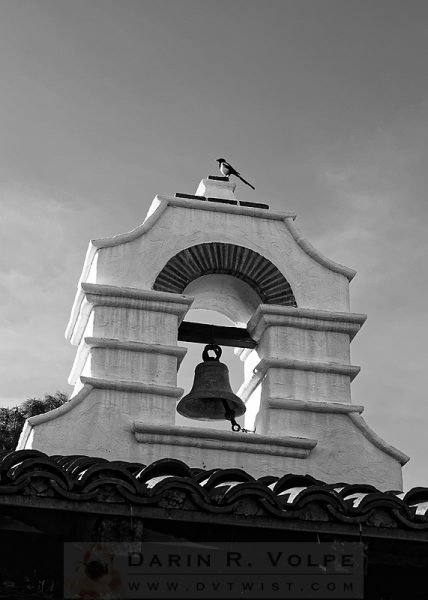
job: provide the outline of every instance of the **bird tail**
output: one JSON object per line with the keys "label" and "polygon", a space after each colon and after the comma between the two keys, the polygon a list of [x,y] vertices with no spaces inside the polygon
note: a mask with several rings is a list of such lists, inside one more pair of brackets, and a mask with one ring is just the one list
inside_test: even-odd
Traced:
{"label": "bird tail", "polygon": [[241,180],[242,181],[254,190],[255,190],[255,187],[243,178],[241,175],[237,174],[237,175]]}

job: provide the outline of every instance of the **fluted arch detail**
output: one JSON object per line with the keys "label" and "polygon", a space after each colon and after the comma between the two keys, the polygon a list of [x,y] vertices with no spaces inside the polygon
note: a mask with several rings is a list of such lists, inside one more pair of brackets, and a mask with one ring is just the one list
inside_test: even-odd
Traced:
{"label": "fluted arch detail", "polygon": [[263,256],[248,248],[226,243],[213,242],[200,244],[187,248],[183,250],[170,259],[158,275],[153,285],[153,289],[157,291],[177,293],[182,293],[191,282],[202,276],[210,274],[226,274],[243,280],[255,290],[264,304],[274,304],[288,306],[297,306],[293,292],[289,283],[276,266]]}

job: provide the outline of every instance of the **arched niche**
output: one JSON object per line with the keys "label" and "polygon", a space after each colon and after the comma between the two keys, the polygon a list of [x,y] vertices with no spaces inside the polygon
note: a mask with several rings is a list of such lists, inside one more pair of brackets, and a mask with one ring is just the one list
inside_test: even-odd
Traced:
{"label": "arched niche", "polygon": [[[203,309],[220,313],[232,321],[238,327],[246,327],[248,321],[260,304],[267,304],[297,307],[296,301],[289,282],[274,264],[264,257],[251,249],[238,245],[216,242],[211,242],[192,246],[181,251],[171,258],[159,273],[153,285],[153,290],[194,296],[193,309]],[[260,360],[256,348],[251,351],[239,352],[240,358],[244,365],[244,381],[237,392],[238,396],[245,391],[245,381],[251,379],[253,369]],[[260,403],[260,387],[247,398],[248,413],[245,420],[245,426],[251,429]]]}
{"label": "arched niche", "polygon": [[[288,306],[297,306],[293,292],[287,280],[275,265],[258,253],[248,248],[231,244],[216,242],[210,242],[196,245],[183,250],[171,258],[159,273],[153,285],[153,290],[181,294],[185,292],[192,295],[196,292],[200,297],[204,296],[206,301],[215,284],[219,285],[223,291],[223,296],[228,297],[246,299],[247,308],[253,307],[257,297],[258,303]],[[210,275],[218,275],[229,276],[215,279],[206,279]],[[219,310],[219,295],[216,300],[211,300],[218,305],[212,310]],[[234,284],[231,279],[239,279],[244,285]],[[234,315],[231,320],[242,322],[241,315],[238,320]],[[190,284],[200,279],[199,283]],[[247,293],[249,287],[252,293]],[[223,308],[220,312],[225,313]]]}

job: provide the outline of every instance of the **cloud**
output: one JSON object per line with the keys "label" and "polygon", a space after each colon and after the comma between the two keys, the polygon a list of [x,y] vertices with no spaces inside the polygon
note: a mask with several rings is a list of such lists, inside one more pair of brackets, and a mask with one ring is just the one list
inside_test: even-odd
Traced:
{"label": "cloud", "polygon": [[2,211],[0,226],[2,249],[0,256],[0,321],[2,325],[2,342],[0,348],[0,374],[2,382],[1,396],[11,402],[13,398],[19,402],[27,397],[68,388],[66,377],[74,350],[68,348],[63,336],[68,311],[72,301],[76,279],[76,261],[73,251],[73,237],[71,227],[77,216],[76,206],[18,185],[3,185],[0,192]]}
{"label": "cloud", "polygon": [[334,161],[324,161],[319,170],[319,181],[329,192],[334,209],[322,232],[316,233],[314,242],[325,254],[356,269],[357,275],[351,286],[351,310],[368,313],[368,320],[352,345],[352,361],[362,365],[362,372],[353,384],[353,402],[367,406],[365,414],[369,425],[389,442],[410,454],[413,459],[404,472],[406,487],[426,483],[420,479],[427,416],[425,376],[427,355],[423,333],[428,325],[426,302],[428,283],[426,276],[426,258],[428,254],[426,184],[426,167],[421,160],[428,150],[427,125],[415,126],[414,122],[400,122],[394,130],[374,132],[371,137],[357,141],[349,154]]}

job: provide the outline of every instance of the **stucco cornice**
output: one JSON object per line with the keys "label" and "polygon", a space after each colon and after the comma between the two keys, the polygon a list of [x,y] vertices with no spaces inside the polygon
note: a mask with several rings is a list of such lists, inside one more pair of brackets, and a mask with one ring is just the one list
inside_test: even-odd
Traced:
{"label": "stucco cornice", "polygon": [[96,305],[155,310],[162,312],[176,314],[180,322],[193,302],[193,297],[183,295],[157,291],[81,282],[80,291],[76,298],[65,334],[66,338],[75,344],[79,343],[93,306]]}
{"label": "stucco cornice", "polygon": [[320,373],[347,376],[352,380],[357,376],[360,371],[360,367],[354,365],[302,360],[283,358],[263,358],[255,367],[252,374],[242,385],[238,391],[238,395],[244,402],[248,401],[254,391],[263,379],[270,368]]}
{"label": "stucco cornice", "polygon": [[191,427],[171,427],[135,422],[133,428],[135,438],[140,443],[149,444],[158,443],[161,439],[163,445],[170,446],[189,446],[193,448],[214,449],[220,451],[240,452],[256,454],[262,454],[289,457],[306,458],[317,444],[317,440],[287,436],[279,438],[273,438],[261,435],[213,430],[209,429],[198,429]]}
{"label": "stucco cornice", "polygon": [[342,414],[355,413],[360,414],[364,411],[364,407],[361,405],[354,405],[346,403],[334,402],[312,401],[308,401],[286,398],[279,398],[269,397],[264,400],[269,408],[276,409],[286,409],[302,411],[338,414]]}
{"label": "stucco cornice", "polygon": [[[129,300],[138,300],[146,302],[165,303],[170,303],[180,305],[189,306],[193,300],[191,297],[173,293],[116,286],[88,283],[82,283],[81,287],[84,293],[89,296],[108,298],[114,298],[118,302]],[[182,308],[176,308],[177,312],[181,312]]]}
{"label": "stucco cornice", "polygon": [[255,376],[264,377],[268,369],[272,368],[291,369],[296,370],[349,376],[352,381],[360,371],[360,367],[353,365],[314,361],[292,359],[272,358],[263,358],[254,369]]}
{"label": "stucco cornice", "polygon": [[88,346],[96,348],[114,349],[139,352],[170,355],[175,356],[180,363],[187,352],[187,348],[179,346],[173,346],[162,344],[147,343],[135,341],[124,341],[112,338],[90,337],[85,337],[85,342]]}
{"label": "stucco cornice", "polygon": [[97,389],[111,390],[128,392],[141,393],[165,396],[169,396],[175,398],[181,397],[184,392],[185,391],[181,388],[173,386],[160,385],[152,383],[133,381],[111,380],[100,378],[81,376],[80,378],[83,384],[87,384]]}
{"label": "stucco cornice", "polygon": [[79,378],[85,364],[91,348],[100,348],[110,350],[118,350],[135,352],[171,355],[177,357],[177,370],[187,352],[187,348],[180,346],[173,346],[162,344],[157,344],[134,341],[127,341],[111,338],[94,337],[90,336],[84,338],[83,343],[80,345],[68,379],[69,385],[75,385]]}
{"label": "stucco cornice", "polygon": [[329,331],[349,334],[351,339],[354,337],[366,320],[367,316],[364,314],[355,313],[335,312],[323,310],[261,304],[257,309],[247,324],[247,329],[255,340],[259,341],[266,328],[270,326],[278,326],[291,327],[321,331]]}

